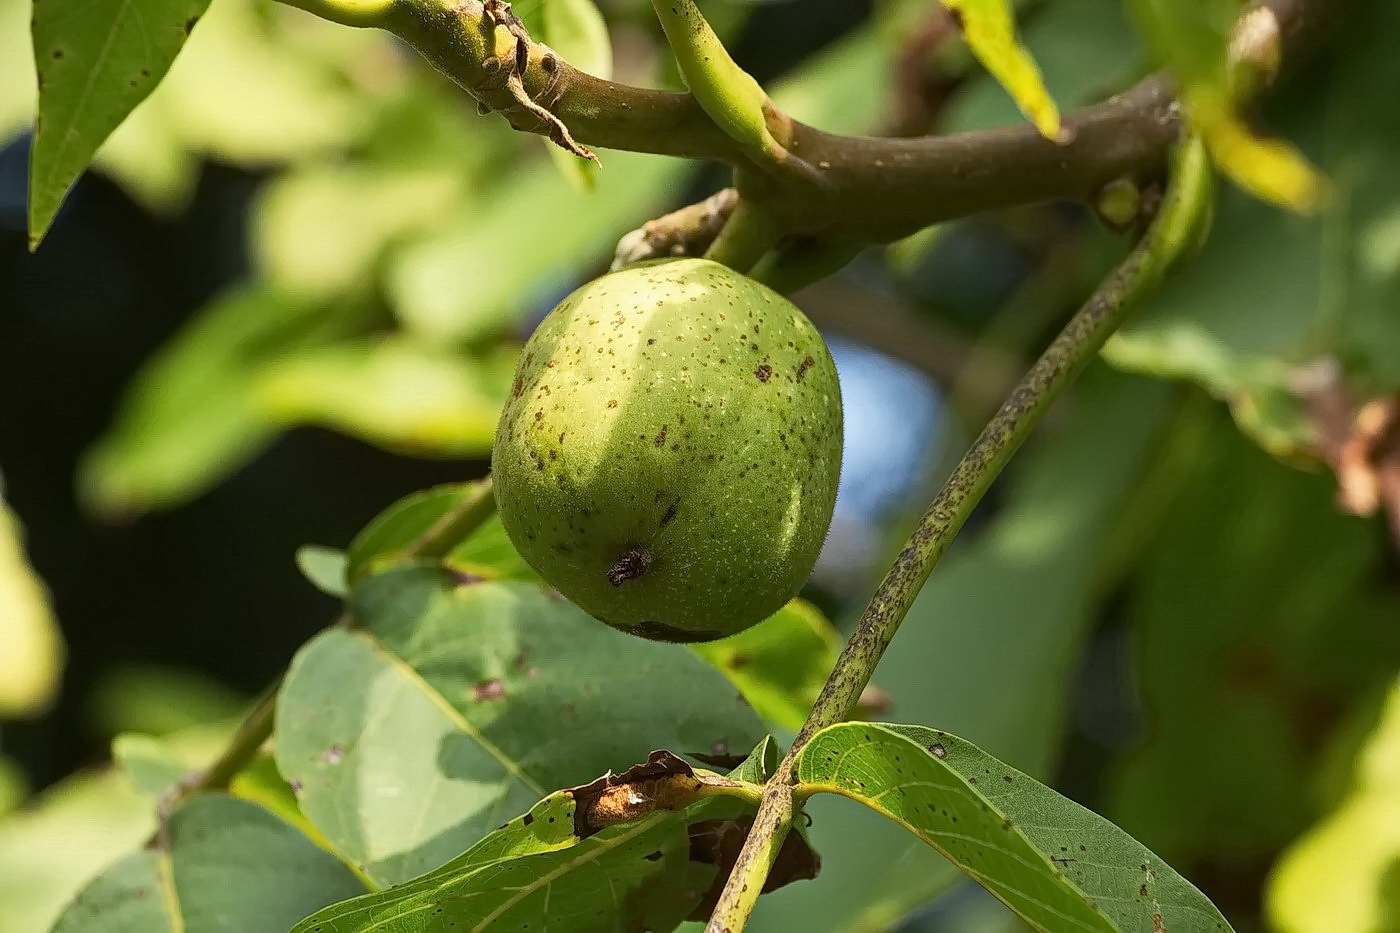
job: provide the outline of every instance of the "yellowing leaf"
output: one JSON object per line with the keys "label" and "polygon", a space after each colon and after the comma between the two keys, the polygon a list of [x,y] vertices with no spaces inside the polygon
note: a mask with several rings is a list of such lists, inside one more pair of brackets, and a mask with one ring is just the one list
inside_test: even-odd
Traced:
{"label": "yellowing leaf", "polygon": [[1017,38],[1009,0],[943,0],[944,6],[960,17],[965,39],[974,54],[1011,95],[1020,109],[1046,138],[1056,140],[1061,138],[1062,130],[1058,108],[1044,85],[1040,71],[1033,58]]}
{"label": "yellowing leaf", "polygon": [[1201,134],[1214,162],[1240,187],[1254,196],[1300,212],[1312,212],[1320,206],[1326,191],[1325,180],[1295,147],[1283,140],[1263,138],[1254,134],[1235,117],[1226,101],[1207,94],[1187,94],[1188,116]]}
{"label": "yellowing leaf", "polygon": [[63,646],[44,588],[27,563],[20,541],[18,522],[0,501],[0,718],[33,715],[43,711],[52,700],[57,688],[63,659]]}
{"label": "yellowing leaf", "polygon": [[1400,685],[1393,687],[1379,724],[1358,758],[1356,786],[1351,796],[1302,839],[1282,858],[1269,887],[1267,907],[1273,928],[1283,933],[1359,933],[1394,928],[1396,865],[1400,863]]}
{"label": "yellowing leaf", "polygon": [[1325,195],[1325,180],[1294,147],[1283,141],[1258,137],[1240,120],[1236,110],[1237,82],[1233,79],[1229,53],[1232,28],[1244,5],[1238,0],[1201,0],[1188,4],[1164,0],[1134,0],[1129,5],[1138,26],[1155,57],[1166,65],[1180,84],[1189,119],[1201,135],[1214,161],[1237,185],[1254,196],[1302,213],[1319,209]]}

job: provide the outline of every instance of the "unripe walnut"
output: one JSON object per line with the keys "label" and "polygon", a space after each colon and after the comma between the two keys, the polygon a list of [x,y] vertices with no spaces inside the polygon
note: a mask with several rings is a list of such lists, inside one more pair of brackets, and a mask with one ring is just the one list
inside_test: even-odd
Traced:
{"label": "unripe walnut", "polygon": [[570,295],[546,317],[525,346],[492,453],[496,495],[504,526],[516,548],[544,579],[588,613],[617,628],[660,641],[705,641],[734,634],[766,618],[795,594],[810,573],[827,532],[836,496],[842,445],[841,399],[835,367],[821,335],[797,308],[772,290],[720,264],[696,258],[637,265],[592,281]]}

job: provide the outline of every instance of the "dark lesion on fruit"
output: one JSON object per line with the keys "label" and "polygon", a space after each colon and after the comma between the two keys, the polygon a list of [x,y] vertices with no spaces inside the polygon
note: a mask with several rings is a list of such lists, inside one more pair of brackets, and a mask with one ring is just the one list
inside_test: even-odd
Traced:
{"label": "dark lesion on fruit", "polygon": [[635,545],[628,548],[616,561],[607,573],[608,580],[615,588],[626,582],[641,577],[648,571],[651,563],[651,554],[648,549],[640,545]]}
{"label": "dark lesion on fruit", "polygon": [[692,643],[713,641],[722,637],[723,633],[712,630],[695,631],[679,628],[656,620],[644,620],[628,627],[633,633],[650,640],[677,643]]}

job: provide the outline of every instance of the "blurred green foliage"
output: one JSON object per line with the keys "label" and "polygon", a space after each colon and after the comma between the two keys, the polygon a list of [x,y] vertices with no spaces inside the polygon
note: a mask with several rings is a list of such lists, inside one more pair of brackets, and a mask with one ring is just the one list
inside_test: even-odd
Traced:
{"label": "blurred green foliage", "polygon": [[[1159,60],[1175,66],[1231,177],[1299,205],[1314,182],[1290,151],[1267,148],[1277,132],[1322,170],[1331,196],[1314,217],[1285,213],[1223,185],[1214,230],[1197,260],[1116,337],[1097,367],[1028,448],[918,602],[877,677],[894,718],[952,729],[1035,777],[1063,783],[1202,885],[1240,929],[1356,933],[1395,925],[1395,702],[1362,742],[1400,660],[1395,552],[1379,523],[1340,514],[1334,478],[1312,460],[1319,433],[1300,385],[1321,360],[1359,397],[1400,391],[1400,192],[1393,167],[1400,131],[1397,97],[1400,12],[1384,0],[1359,3],[1335,44],[1282,86],[1262,115],[1268,134],[1246,136],[1222,56],[1234,0],[1197,4],[1195,28],[1180,28],[1187,5],[1138,0],[1042,0],[1021,4],[1020,32],[1055,103],[1067,110],[1114,93]],[[186,207],[209,160],[259,174],[248,230],[249,273],[195,314],[133,381],[81,470],[81,494],[94,513],[128,518],[189,502],[230,476],[293,427],[316,424],[401,454],[455,458],[485,455],[528,321],[578,281],[602,269],[619,234],[679,204],[701,175],[679,161],[602,151],[602,171],[565,161],[489,117],[396,42],[257,0],[216,0],[163,82],[97,153],[95,166],[150,210],[170,214]],[[118,681],[93,701],[120,768],[81,773],[27,801],[24,774],[0,761],[0,930],[39,933],[83,885],[153,832],[152,795],[218,751],[240,702],[218,687],[147,670]],[[1066,306],[1016,318],[1015,298],[959,302],[1017,263],[1090,284],[1120,248],[1053,207],[953,223],[866,260],[859,273],[913,308],[911,344],[928,331],[1025,358]],[[809,57],[769,89],[792,115],[838,133],[883,132],[913,100],[940,132],[1016,122],[1016,103],[953,38],[927,43],[943,15],[925,0],[887,0],[868,21]],[[819,801],[810,834],[825,863],[820,878],[765,896],[751,929],[762,932],[889,929],[933,902],[931,925],[982,915],[986,905],[938,899],[958,878],[940,857],[859,809]],[[349,896],[360,883],[320,849],[361,832],[319,786],[300,799],[265,755],[233,791],[247,801],[209,797],[185,829],[237,825],[248,834],[216,852],[177,849],[192,867],[270,846],[319,879],[324,897]],[[776,727],[793,729],[835,647],[824,616],[799,604],[748,640],[703,649]],[[0,530],[0,717],[35,708],[53,690],[60,654],[51,614],[4,513]],[[591,3],[526,0],[519,11],[577,65],[670,84],[644,3],[602,3],[616,45],[608,57]],[[401,503],[347,551],[303,552],[308,576],[335,592],[402,545],[456,493],[433,490]],[[0,137],[27,126],[36,92],[23,0],[0,0]],[[529,581],[534,577],[492,522],[447,560],[461,574]],[[403,801],[376,804],[434,858],[465,847]],[[380,654],[388,675],[365,683],[375,702],[421,683]],[[746,3],[714,3],[714,24],[729,37],[762,12]],[[772,639],[782,625],[801,630],[802,651],[783,654]],[[985,233],[1004,253],[954,262]],[[139,855],[122,870],[144,885],[154,869]],[[329,663],[315,675],[329,695],[344,671]],[[917,279],[930,262],[954,271],[947,282]],[[957,442],[978,426],[951,418],[945,433]],[[328,739],[278,754],[327,755]],[[356,841],[377,854],[393,849],[384,837]],[[1234,426],[1204,396],[1228,402]]]}
{"label": "blurred green foliage", "polygon": [[4,500],[0,496],[0,719],[34,716],[44,711],[52,702],[58,690],[64,654],[64,647],[46,589],[27,562],[23,547],[22,530],[18,521]]}

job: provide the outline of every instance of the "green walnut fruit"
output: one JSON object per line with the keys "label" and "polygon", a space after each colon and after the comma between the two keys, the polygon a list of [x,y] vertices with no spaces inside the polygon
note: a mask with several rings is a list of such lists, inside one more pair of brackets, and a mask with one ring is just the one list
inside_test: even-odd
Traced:
{"label": "green walnut fruit", "polygon": [[837,374],[825,342],[807,318],[782,296],[724,266],[697,258],[638,265],[597,279],[576,290],[547,316],[526,344],[496,437],[493,458],[496,497],[506,532],[524,559],[567,598],[608,625],[649,638],[680,642],[705,641],[734,634],[769,616],[794,595],[812,570],[829,525],[837,490],[842,444],[842,411]]}

